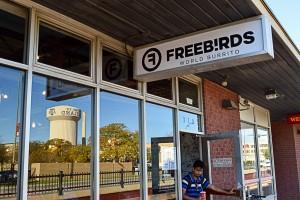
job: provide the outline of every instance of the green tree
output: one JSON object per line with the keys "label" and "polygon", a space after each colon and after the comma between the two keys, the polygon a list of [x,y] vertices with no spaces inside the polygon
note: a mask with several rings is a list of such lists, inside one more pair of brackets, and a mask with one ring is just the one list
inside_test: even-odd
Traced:
{"label": "green tree", "polygon": [[72,144],[68,141],[67,140],[59,139],[54,139],[49,140],[45,143],[39,142],[40,141],[35,141],[30,143],[29,152],[30,155],[29,160],[29,164],[34,163],[51,163],[56,162],[60,163],[65,162],[71,162],[72,158],[71,160],[70,153],[72,148]]}
{"label": "green tree", "polygon": [[265,149],[263,153],[264,156],[266,160],[269,160],[270,158],[270,154],[268,149]]}
{"label": "green tree", "polygon": [[152,155],[151,148],[147,148],[147,163],[152,163]]}
{"label": "green tree", "polygon": [[70,154],[72,147],[72,146],[71,142],[67,141],[67,140],[55,138],[55,139],[48,140],[44,145],[44,147],[43,149],[47,152],[49,156],[50,162],[56,162],[60,163],[65,162],[71,162]]}
{"label": "green tree", "polygon": [[77,162],[81,163],[90,162],[91,153],[91,149],[89,145],[85,146],[86,145],[76,145],[78,146],[73,146],[70,151],[70,160],[73,162]]}
{"label": "green tree", "polygon": [[40,160],[44,158],[44,155],[42,155],[43,147],[43,143],[39,141],[32,141],[31,143],[30,141],[29,148],[29,165],[31,165],[33,163],[39,163],[42,161]]}
{"label": "green tree", "polygon": [[1,170],[3,170],[3,164],[8,162],[10,157],[9,156],[7,152],[7,149],[5,145],[4,144],[0,144],[0,156]]}
{"label": "green tree", "polygon": [[100,128],[100,161],[115,161],[119,162],[123,161],[132,162],[134,166],[139,156],[138,131],[133,132],[129,131],[126,125],[122,123],[113,123]]}

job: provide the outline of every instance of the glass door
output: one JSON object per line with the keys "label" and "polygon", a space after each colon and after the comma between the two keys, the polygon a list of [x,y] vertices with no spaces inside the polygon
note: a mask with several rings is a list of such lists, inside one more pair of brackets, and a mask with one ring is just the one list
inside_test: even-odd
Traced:
{"label": "glass door", "polygon": [[258,127],[252,124],[242,123],[241,126],[242,141],[243,163],[244,180],[246,193],[246,198],[252,196],[253,194],[257,195],[266,196],[266,199],[270,199],[270,200],[275,198],[275,191],[274,172],[272,164],[271,144],[270,133],[267,128]]}
{"label": "glass door", "polygon": [[[219,187],[225,189],[236,188],[243,191],[241,191],[241,195],[244,194],[243,180],[243,175],[241,157],[241,139],[239,131],[230,132],[214,134],[201,136],[202,143],[203,157],[203,161],[207,164],[208,169],[204,170],[204,175],[210,182]],[[245,196],[237,197],[229,196],[213,195],[213,200],[226,200],[241,199],[245,199]],[[210,195],[207,195],[207,199],[210,199]]]}

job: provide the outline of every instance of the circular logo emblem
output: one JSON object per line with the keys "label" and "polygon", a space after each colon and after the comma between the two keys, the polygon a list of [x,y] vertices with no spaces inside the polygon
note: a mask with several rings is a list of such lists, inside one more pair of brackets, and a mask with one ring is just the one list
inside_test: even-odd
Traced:
{"label": "circular logo emblem", "polygon": [[105,73],[108,79],[115,79],[120,76],[120,75],[122,71],[122,65],[119,59],[115,58],[111,58],[113,59],[110,59],[107,63],[105,67]]}
{"label": "circular logo emblem", "polygon": [[142,60],[142,65],[145,70],[151,72],[149,71],[153,71],[157,69],[161,63],[162,58],[161,54],[159,50],[155,48],[149,48],[144,54]]}

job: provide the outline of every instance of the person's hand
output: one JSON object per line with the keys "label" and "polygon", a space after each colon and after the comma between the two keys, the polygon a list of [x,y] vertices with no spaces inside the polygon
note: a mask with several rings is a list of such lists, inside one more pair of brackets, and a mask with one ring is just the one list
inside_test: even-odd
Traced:
{"label": "person's hand", "polygon": [[241,195],[241,190],[233,188],[229,190],[229,193],[234,196],[240,197]]}
{"label": "person's hand", "polygon": [[240,194],[241,191],[237,189],[233,188],[230,189],[225,191],[229,192],[228,193],[228,195],[234,196],[238,196],[239,197],[241,193]]}

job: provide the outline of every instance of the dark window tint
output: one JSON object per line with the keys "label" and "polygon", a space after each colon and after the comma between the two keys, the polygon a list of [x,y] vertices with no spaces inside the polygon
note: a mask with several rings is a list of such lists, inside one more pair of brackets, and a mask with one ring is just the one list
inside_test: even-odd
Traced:
{"label": "dark window tint", "polygon": [[[25,63],[26,61],[25,41],[26,33],[26,26],[28,17],[27,14],[27,10],[18,6],[13,5],[3,1],[0,1],[0,57],[6,59],[11,60],[16,62]],[[1,10],[5,7],[5,11]]]}
{"label": "dark window tint", "polygon": [[162,80],[150,82],[147,83],[147,93],[151,94],[168,99],[172,100],[173,99],[172,92],[172,79],[165,79],[163,80]]}
{"label": "dark window tint", "polygon": [[112,52],[107,50],[103,50],[103,58],[102,73],[102,77],[104,81],[106,81],[120,85],[133,89],[137,89],[138,88],[137,81],[133,79],[133,64],[132,60],[120,54]]}
{"label": "dark window tint", "polygon": [[57,67],[66,70],[84,75],[91,76],[90,59],[90,52],[91,46],[89,41],[83,39],[71,34],[48,25],[41,23],[39,29],[38,60],[39,62]]}
{"label": "dark window tint", "polygon": [[179,79],[179,101],[180,103],[195,107],[199,107],[198,102],[198,88],[196,84],[194,84],[182,79]]}

